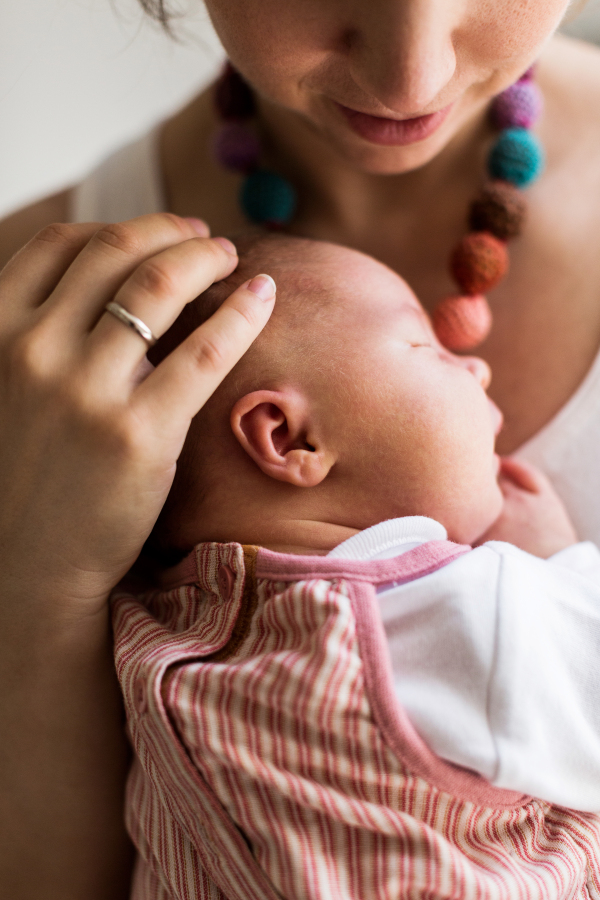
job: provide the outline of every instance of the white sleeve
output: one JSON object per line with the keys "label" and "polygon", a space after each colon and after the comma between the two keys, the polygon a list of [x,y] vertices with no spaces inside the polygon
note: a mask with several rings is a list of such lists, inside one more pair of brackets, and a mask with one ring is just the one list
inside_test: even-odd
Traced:
{"label": "white sleeve", "polygon": [[490,542],[426,577],[380,594],[382,616],[390,645],[396,693],[417,730],[437,755],[478,772],[496,786],[518,791],[582,811],[600,812],[600,554],[593,544],[579,544],[545,562],[502,542]]}
{"label": "white sleeve", "polygon": [[597,550],[591,545],[579,545],[547,561],[540,560],[506,544],[489,544],[502,556],[498,584],[498,613],[495,659],[490,678],[488,717],[497,752],[497,768],[491,780],[496,785],[519,790],[561,805],[585,811],[600,811],[600,569]]}
{"label": "white sleeve", "polygon": [[562,565],[590,578],[600,582],[600,552],[595,544],[589,541],[575,544],[553,555],[548,561],[557,564]]}

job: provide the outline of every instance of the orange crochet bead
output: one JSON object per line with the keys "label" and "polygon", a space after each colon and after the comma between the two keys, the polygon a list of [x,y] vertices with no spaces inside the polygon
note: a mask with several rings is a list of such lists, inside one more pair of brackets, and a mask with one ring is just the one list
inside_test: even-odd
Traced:
{"label": "orange crochet bead", "polygon": [[440,343],[447,348],[454,351],[463,351],[472,349],[485,340],[490,331],[492,323],[492,314],[485,296],[450,296],[441,301],[436,307],[433,313],[432,320],[433,327]]}
{"label": "orange crochet bead", "polygon": [[488,291],[500,281],[507,271],[508,267],[508,255],[506,244],[488,232],[483,231],[470,233],[459,243],[452,255],[450,264],[451,272],[461,290],[468,295],[476,295]]}

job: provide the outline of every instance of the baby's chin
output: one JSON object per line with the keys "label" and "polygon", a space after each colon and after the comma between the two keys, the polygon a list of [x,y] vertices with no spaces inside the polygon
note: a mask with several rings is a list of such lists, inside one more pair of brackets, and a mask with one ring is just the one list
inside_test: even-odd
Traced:
{"label": "baby's chin", "polygon": [[470,506],[466,505],[461,511],[461,516],[443,523],[446,528],[449,540],[462,544],[473,546],[479,543],[501,514],[504,503],[503,497],[496,480],[490,487],[488,495],[484,503],[480,494],[477,502]]}

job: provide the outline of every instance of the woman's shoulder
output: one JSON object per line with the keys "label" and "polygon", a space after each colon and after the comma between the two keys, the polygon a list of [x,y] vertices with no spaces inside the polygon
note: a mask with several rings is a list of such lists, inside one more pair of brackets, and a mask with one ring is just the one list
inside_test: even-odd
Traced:
{"label": "woman's shoulder", "polygon": [[[600,49],[590,44],[558,35],[550,43],[540,60],[537,79],[544,97],[544,114],[540,123],[539,132],[546,156],[546,173],[532,192],[547,222],[552,224],[554,240],[563,237],[570,249],[574,238],[588,245],[591,236],[600,226],[600,167],[597,162],[600,145]],[[600,276],[600,270],[594,262],[593,277],[596,285]]]}
{"label": "woman's shoulder", "polygon": [[[539,61],[538,81],[544,94],[548,126],[551,130],[552,143],[559,142],[566,148],[581,149],[580,139],[600,134],[600,47],[558,34],[550,43]],[[597,151],[594,147],[593,165],[597,168]]]}
{"label": "woman's shoulder", "polygon": [[41,230],[48,225],[57,222],[64,222],[68,220],[70,204],[70,190],[65,190],[46,197],[16,211],[0,222],[0,270],[11,259],[13,255]]}

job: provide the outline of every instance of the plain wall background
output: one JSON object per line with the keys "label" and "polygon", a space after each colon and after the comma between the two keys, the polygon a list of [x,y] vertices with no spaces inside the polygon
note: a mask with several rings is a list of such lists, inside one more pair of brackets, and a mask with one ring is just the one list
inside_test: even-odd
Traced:
{"label": "plain wall background", "polygon": [[[188,99],[219,70],[223,55],[201,0],[181,0],[189,14],[178,27],[183,43],[173,43],[159,28],[144,17],[137,0],[0,0],[0,216],[35,198],[75,182],[109,151],[144,131]],[[572,33],[600,42],[600,0],[591,0],[582,15],[567,28]]]}
{"label": "plain wall background", "polygon": [[0,0],[0,216],[32,199],[72,183],[111,150],[148,129],[154,123],[185,102],[220,69],[223,53],[200,0],[185,0],[189,13],[177,28],[183,43],[175,43],[154,23],[144,16],[137,0]]}

